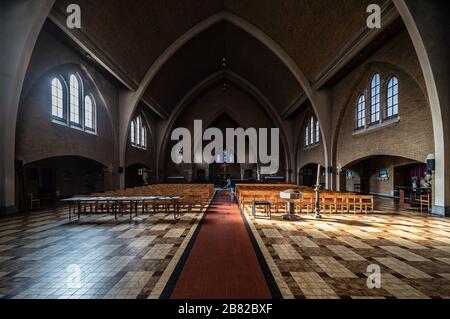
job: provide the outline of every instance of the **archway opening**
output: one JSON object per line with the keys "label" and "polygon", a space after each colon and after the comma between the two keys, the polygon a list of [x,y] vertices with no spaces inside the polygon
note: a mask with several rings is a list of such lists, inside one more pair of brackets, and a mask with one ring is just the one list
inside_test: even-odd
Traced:
{"label": "archway opening", "polygon": [[[299,172],[299,184],[303,186],[305,186],[312,187],[316,185],[317,181],[318,164],[314,163],[310,163],[302,167]],[[320,179],[319,177],[320,185],[324,188],[325,188],[326,182],[326,171],[324,167],[321,167],[320,172]]]}
{"label": "archway opening", "polygon": [[420,195],[431,193],[431,182],[427,180],[427,168],[425,163],[410,159],[396,156],[384,155],[377,155],[355,161],[345,166],[341,172],[341,189],[350,192],[369,194],[400,200],[402,204],[405,202],[405,192],[406,194],[406,201],[413,206],[417,205]]}
{"label": "archway opening", "polygon": [[86,158],[78,156],[62,156],[60,157],[53,157],[44,159],[24,165],[22,169],[18,168],[18,196],[21,209],[27,208],[27,201],[32,197],[40,200],[42,206],[54,205],[59,199],[70,197],[76,195],[85,195],[105,191],[105,166],[99,162]]}
{"label": "archway opening", "polygon": [[141,186],[148,185],[150,182],[149,174],[149,170],[147,166],[143,165],[144,164],[137,163],[126,167],[125,172],[125,184],[127,188],[139,187]]}

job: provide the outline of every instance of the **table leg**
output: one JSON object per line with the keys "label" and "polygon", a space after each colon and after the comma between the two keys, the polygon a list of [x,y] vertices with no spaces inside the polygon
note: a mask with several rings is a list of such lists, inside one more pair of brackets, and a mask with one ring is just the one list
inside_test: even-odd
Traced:
{"label": "table leg", "polygon": [[174,200],[173,203],[174,212],[174,216],[175,220],[179,220],[180,219],[179,208],[179,202],[178,200]]}

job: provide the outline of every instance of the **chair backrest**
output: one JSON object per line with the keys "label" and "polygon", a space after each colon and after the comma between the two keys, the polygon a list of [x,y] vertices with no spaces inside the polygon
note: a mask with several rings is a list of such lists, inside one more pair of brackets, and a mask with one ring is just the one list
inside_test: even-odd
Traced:
{"label": "chair backrest", "polygon": [[359,195],[361,196],[357,196],[359,197],[361,202],[367,204],[365,203],[369,203],[373,204],[374,200],[374,196],[372,195]]}

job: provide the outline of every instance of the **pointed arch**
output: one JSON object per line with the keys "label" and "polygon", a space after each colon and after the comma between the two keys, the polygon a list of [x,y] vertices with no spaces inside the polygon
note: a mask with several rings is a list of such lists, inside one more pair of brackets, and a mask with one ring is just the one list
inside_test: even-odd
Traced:
{"label": "pointed arch", "polygon": [[222,11],[199,23],[175,41],[153,64],[147,72],[138,89],[134,92],[127,92],[120,95],[120,129],[121,161],[124,162],[124,153],[126,142],[127,131],[132,117],[139,102],[150,83],[165,63],[185,44],[202,32],[216,24],[224,20],[233,24],[253,36],[267,47],[283,62],[293,75],[305,92],[311,102],[317,117],[322,124],[322,136],[326,157],[328,160],[328,141],[330,121],[325,121],[325,115],[329,105],[328,97],[324,94],[319,93],[312,89],[310,82],[295,62],[286,52],[282,47],[262,31],[247,21],[227,11]]}
{"label": "pointed arch", "polygon": [[[165,156],[169,142],[170,134],[176,123],[176,121],[188,105],[198,96],[222,80],[227,79],[255,99],[261,105],[263,109],[272,119],[275,125],[280,128],[280,135],[281,143],[284,154],[286,168],[293,167],[294,161],[291,156],[294,152],[290,152],[291,146],[288,141],[284,127],[281,123],[281,116],[276,112],[275,108],[271,103],[257,88],[240,76],[230,71],[222,71],[214,74],[199,83],[189,92],[186,95],[175,108],[173,113],[169,119],[166,126],[163,131],[165,135],[160,140],[157,148],[158,168],[164,167],[165,160]],[[234,110],[226,109],[216,110],[215,115],[218,116],[225,111],[230,115],[234,114]],[[212,123],[216,117],[212,116],[206,123]]]}

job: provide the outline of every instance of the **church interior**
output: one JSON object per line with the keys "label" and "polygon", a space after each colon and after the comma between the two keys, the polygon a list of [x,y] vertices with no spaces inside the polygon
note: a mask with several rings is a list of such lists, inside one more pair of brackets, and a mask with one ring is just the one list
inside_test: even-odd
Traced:
{"label": "church interior", "polygon": [[[1,0],[0,5],[0,221],[0,299],[449,299],[450,295],[450,37],[448,30],[449,3],[439,0],[131,0],[40,0]],[[245,135],[244,157],[228,147],[226,132],[240,129],[244,132],[270,130],[267,139],[279,143],[265,150],[277,155],[275,171],[265,171],[261,154],[253,156],[267,141],[261,137],[253,147],[251,134]],[[220,132],[222,148],[213,152],[211,161],[193,159],[208,147],[211,138],[195,138],[196,123],[201,121],[203,131]],[[179,127],[194,137],[179,148],[174,136]]]}

